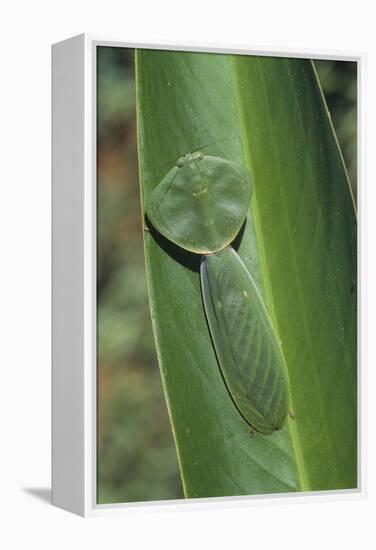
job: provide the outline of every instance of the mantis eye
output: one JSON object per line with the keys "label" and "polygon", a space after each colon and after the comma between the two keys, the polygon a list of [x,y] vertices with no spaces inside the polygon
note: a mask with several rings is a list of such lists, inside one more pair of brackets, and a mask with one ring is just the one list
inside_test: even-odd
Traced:
{"label": "mantis eye", "polygon": [[202,153],[200,152],[196,152],[193,157],[196,160],[203,160],[204,157]]}

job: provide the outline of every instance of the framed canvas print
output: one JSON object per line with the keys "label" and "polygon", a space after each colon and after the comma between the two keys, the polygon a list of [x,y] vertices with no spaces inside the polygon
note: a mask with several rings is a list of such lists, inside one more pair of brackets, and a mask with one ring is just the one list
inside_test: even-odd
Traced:
{"label": "framed canvas print", "polygon": [[357,205],[361,198],[359,182],[359,125],[362,55],[275,52],[166,45],[125,44],[81,35],[53,45],[53,504],[82,515],[147,504],[176,506],[270,498],[338,498],[344,494],[358,496],[363,487],[361,471],[361,379],[358,358],[358,300]]}

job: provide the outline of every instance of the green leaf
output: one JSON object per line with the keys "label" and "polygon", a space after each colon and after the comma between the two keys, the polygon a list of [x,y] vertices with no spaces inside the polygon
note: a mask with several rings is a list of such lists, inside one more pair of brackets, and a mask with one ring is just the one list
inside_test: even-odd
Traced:
{"label": "green leaf", "polygon": [[290,381],[293,418],[289,418],[282,429],[272,435],[250,434],[249,427],[237,410],[223,381],[209,333],[202,302],[199,278],[199,256],[183,250],[153,230],[145,233],[145,253],[152,320],[162,378],[176,444],[186,497],[201,497],[348,488],[356,487],[356,310],[356,225],[353,202],[342,160],[312,64],[306,60],[146,50],[138,50],[136,59],[139,156],[142,203],[146,205],[151,193],[180,156],[205,148],[205,154],[218,156],[238,163],[249,169],[253,178],[254,192],[246,224],[234,244],[261,292],[283,350]]}

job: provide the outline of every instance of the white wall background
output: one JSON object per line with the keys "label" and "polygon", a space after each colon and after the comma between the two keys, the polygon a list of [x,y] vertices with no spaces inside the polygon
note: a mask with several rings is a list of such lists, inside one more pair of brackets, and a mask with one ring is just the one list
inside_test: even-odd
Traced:
{"label": "white wall background", "polygon": [[[171,0],[97,1],[82,0],[14,1],[2,5],[0,41],[0,95],[0,260],[1,375],[0,380],[0,543],[3,548],[73,549],[78,548],[206,548],[305,549],[360,548],[364,550],[375,548],[376,476],[375,357],[375,253],[375,215],[370,214],[375,205],[375,153],[376,43],[372,2],[278,0],[217,2],[218,0],[179,2]],[[369,350],[364,349],[363,365],[368,367],[367,383],[368,403],[368,498],[363,500],[301,504],[263,504],[247,507],[184,512],[143,512],[84,520],[52,507],[36,495],[46,497],[50,476],[50,44],[82,32],[137,42],[190,41],[221,42],[226,45],[266,46],[276,48],[324,49],[368,52],[367,105],[366,111],[368,164],[367,206],[368,214],[367,296]]]}

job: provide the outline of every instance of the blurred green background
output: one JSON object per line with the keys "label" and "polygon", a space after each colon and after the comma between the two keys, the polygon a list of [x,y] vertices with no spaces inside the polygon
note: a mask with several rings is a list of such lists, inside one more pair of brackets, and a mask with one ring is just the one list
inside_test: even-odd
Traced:
{"label": "blurred green background", "polygon": [[[97,503],[109,503],[173,499],[183,497],[178,465],[155,352],[148,303],[143,252],[143,241],[137,166],[134,57],[134,50],[124,48],[98,47],[97,52],[97,300],[98,409],[97,426],[98,437],[97,460]],[[320,61],[315,63],[349,173],[351,184],[356,194],[356,126],[357,76],[355,62]]]}

